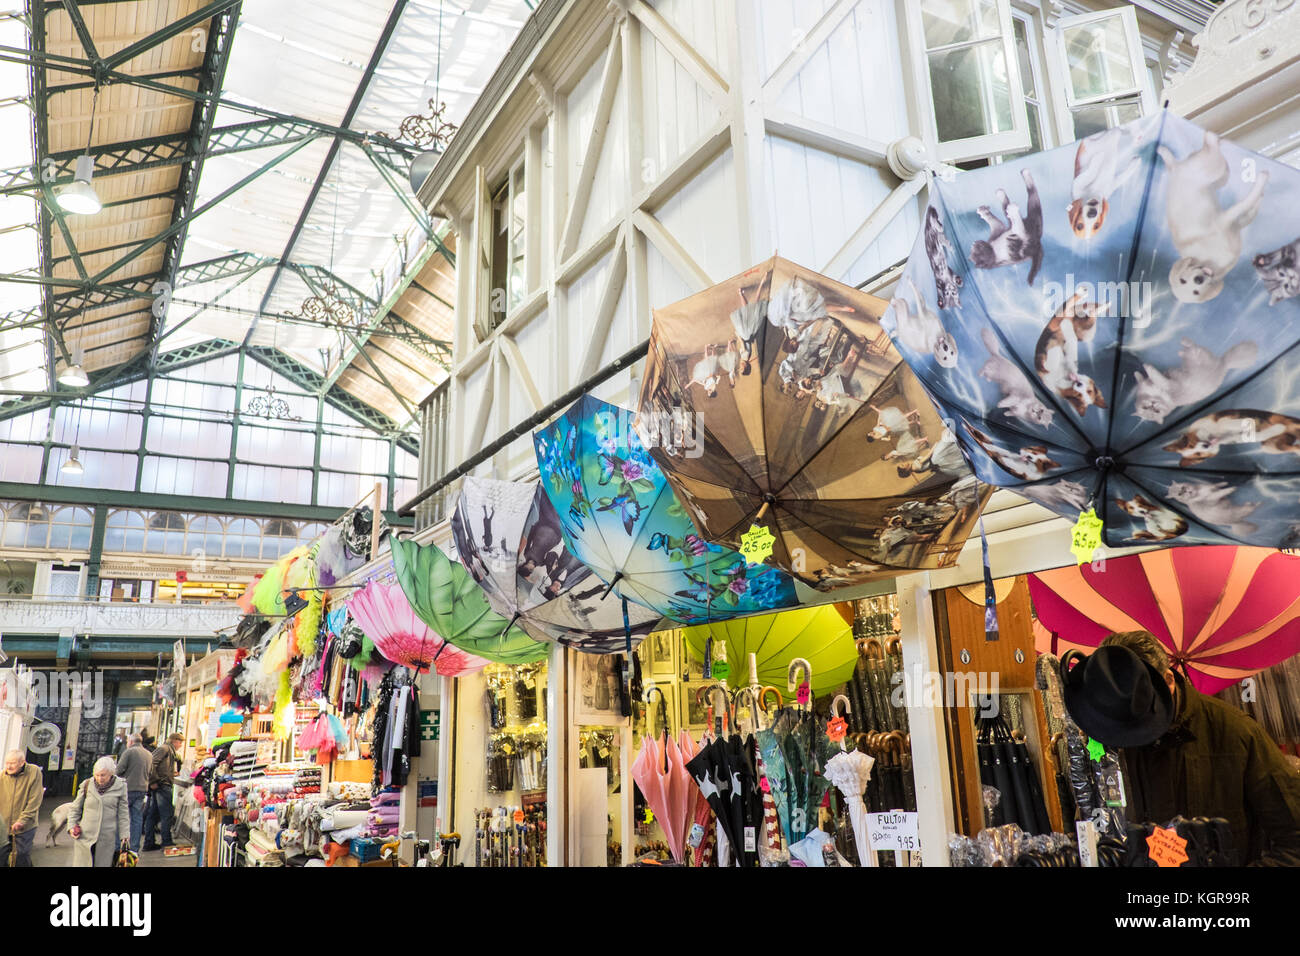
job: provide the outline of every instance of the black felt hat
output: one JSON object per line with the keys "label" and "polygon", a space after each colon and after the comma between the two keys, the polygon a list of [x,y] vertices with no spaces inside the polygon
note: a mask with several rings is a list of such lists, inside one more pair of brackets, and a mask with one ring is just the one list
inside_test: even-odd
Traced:
{"label": "black felt hat", "polygon": [[[1131,747],[1147,745],[1160,738],[1172,723],[1174,709],[1172,695],[1161,673],[1125,646],[1101,646],[1090,657],[1072,649],[1062,657],[1060,663],[1065,704],[1078,726],[1092,738],[1109,747]],[[1076,657],[1081,659],[1071,668],[1071,663]]]}

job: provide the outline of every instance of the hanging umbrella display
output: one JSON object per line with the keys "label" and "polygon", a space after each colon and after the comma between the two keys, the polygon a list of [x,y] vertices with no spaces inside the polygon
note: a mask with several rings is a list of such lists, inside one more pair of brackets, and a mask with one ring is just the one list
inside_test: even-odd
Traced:
{"label": "hanging umbrella display", "polygon": [[683,632],[687,645],[698,658],[704,659],[707,640],[725,642],[727,660],[734,663],[728,673],[728,682],[735,688],[748,683],[749,676],[742,664],[751,653],[756,655],[758,683],[775,685],[785,681],[790,662],[796,658],[807,659],[814,673],[813,694],[829,693],[852,677],[857,659],[857,653],[852,634],[851,610],[846,612],[837,604],[808,608],[796,608],[775,613],[688,627]]}
{"label": "hanging umbrella display", "polygon": [[[521,483],[466,477],[450,523],[457,551],[466,568],[483,589],[493,610],[518,624],[536,639],[557,641],[588,652],[612,653],[625,651],[629,643],[620,602],[601,600],[608,587],[566,549],[559,518],[547,495],[536,482]],[[629,605],[627,621],[633,647],[662,621],[661,614],[639,605]]]}
{"label": "hanging umbrella display", "polygon": [[488,660],[448,645],[419,618],[398,586],[372,581],[350,595],[346,602],[347,611],[385,659],[420,672],[428,672],[432,667],[439,675],[457,677],[477,672],[488,664]]}
{"label": "hanging umbrella display", "polygon": [[[817,828],[818,812],[829,783],[823,771],[829,758],[840,750],[827,737],[824,724],[819,725],[812,711],[810,694],[806,705],[780,708],[770,727],[757,732],[756,738],[787,844],[792,847]],[[803,661],[805,678],[811,686],[813,677]],[[794,674],[796,665],[791,665],[789,673]]]}
{"label": "hanging umbrella display", "polygon": [[650,451],[705,539],[736,548],[753,523],[765,526],[776,538],[770,562],[822,591],[897,574],[899,570],[943,567],[954,563],[988,494],[975,479],[918,380],[891,345],[878,320],[887,303],[776,257],[749,271],[655,313],[638,421]]}
{"label": "hanging umbrella display", "polygon": [[662,740],[647,733],[642,740],[642,746],[632,766],[632,775],[663,830],[672,858],[683,863],[688,814],[694,806],[693,793],[696,788],[682,752],[669,732],[666,708],[662,692],[653,687],[647,696],[659,693]]}
{"label": "hanging umbrella display", "polygon": [[549,646],[532,638],[491,609],[483,592],[462,565],[453,562],[435,545],[420,545],[413,541],[394,538],[391,543],[394,569],[402,590],[416,615],[451,645],[492,662],[511,664],[533,663],[545,659],[549,652]]}
{"label": "hanging umbrella display", "polygon": [[[746,757],[746,746],[737,734],[729,738],[716,738],[704,743],[685,766],[708,801],[731,848],[731,857],[736,865],[748,867],[757,865],[757,833],[762,821],[761,799],[757,798],[758,790],[757,775],[751,758]],[[747,830],[753,839],[754,850],[745,850]]]}
{"label": "hanging umbrella display", "polygon": [[1082,646],[1096,647],[1109,633],[1147,629],[1165,646],[1173,663],[1202,693],[1212,693],[1300,653],[1300,557],[1262,548],[1207,546],[1156,551],[1105,560],[1104,569],[1095,570],[1087,564],[1030,575],[1030,593],[1039,618],[1049,631],[1064,634]]}
{"label": "hanging umbrella display", "polygon": [[1293,384],[1300,369],[1300,323],[1293,322],[1299,302],[1293,267],[1300,171],[1245,150],[1167,112],[1088,136],[1081,142],[932,181],[929,208],[884,326],[947,418],[982,481],[1016,490],[1070,520],[1094,506],[1106,545],[1236,543],[1280,547],[1300,540],[1294,502],[1300,497],[1300,396]]}
{"label": "hanging umbrella display", "polygon": [[558,514],[566,548],[621,597],[650,608],[677,622],[696,623],[789,606],[797,602],[791,577],[765,565],[751,565],[738,553],[702,539],[632,427],[632,413],[587,395],[571,406],[557,421],[533,434],[542,486]]}

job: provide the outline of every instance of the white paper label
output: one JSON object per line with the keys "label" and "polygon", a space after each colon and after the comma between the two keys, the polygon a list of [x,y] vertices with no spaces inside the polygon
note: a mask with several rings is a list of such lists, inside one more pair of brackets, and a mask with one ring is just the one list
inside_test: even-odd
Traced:
{"label": "white paper label", "polygon": [[914,812],[905,812],[900,810],[881,813],[871,813],[867,814],[869,843],[872,851],[892,850],[899,851],[917,851],[920,847],[918,833],[918,814]]}
{"label": "white paper label", "polygon": [[744,852],[752,852],[756,851],[756,828],[752,826],[746,826],[743,833]]}
{"label": "white paper label", "polygon": [[1096,824],[1090,820],[1082,820],[1076,822],[1080,860],[1081,866],[1091,868],[1098,867],[1097,849],[1098,833]]}
{"label": "white paper label", "polygon": [[704,827],[698,823],[693,823],[687,839],[688,845],[694,848],[698,848],[704,839],[705,833]]}

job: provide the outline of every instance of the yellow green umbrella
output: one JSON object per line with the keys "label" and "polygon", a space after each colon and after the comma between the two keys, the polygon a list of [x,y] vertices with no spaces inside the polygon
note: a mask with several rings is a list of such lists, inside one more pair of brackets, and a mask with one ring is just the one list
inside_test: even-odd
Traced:
{"label": "yellow green umbrella", "polygon": [[841,611],[839,605],[823,605],[815,607],[791,609],[772,614],[720,621],[685,628],[684,635],[689,647],[702,660],[707,639],[724,642],[729,669],[727,681],[733,688],[749,684],[748,654],[756,654],[759,683],[774,685],[786,694],[789,663],[796,658],[808,660],[812,670],[811,688],[815,696],[830,692],[851,678],[858,659],[851,626],[851,611]]}

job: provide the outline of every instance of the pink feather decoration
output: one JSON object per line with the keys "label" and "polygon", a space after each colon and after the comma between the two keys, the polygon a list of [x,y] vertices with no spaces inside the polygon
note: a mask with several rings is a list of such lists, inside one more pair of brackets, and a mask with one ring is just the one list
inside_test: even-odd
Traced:
{"label": "pink feather decoration", "polygon": [[477,672],[488,664],[487,660],[447,644],[416,615],[399,586],[371,581],[363,588],[353,593],[346,602],[359,627],[370,638],[381,655],[388,660],[427,673],[431,665],[439,675],[457,677]]}

